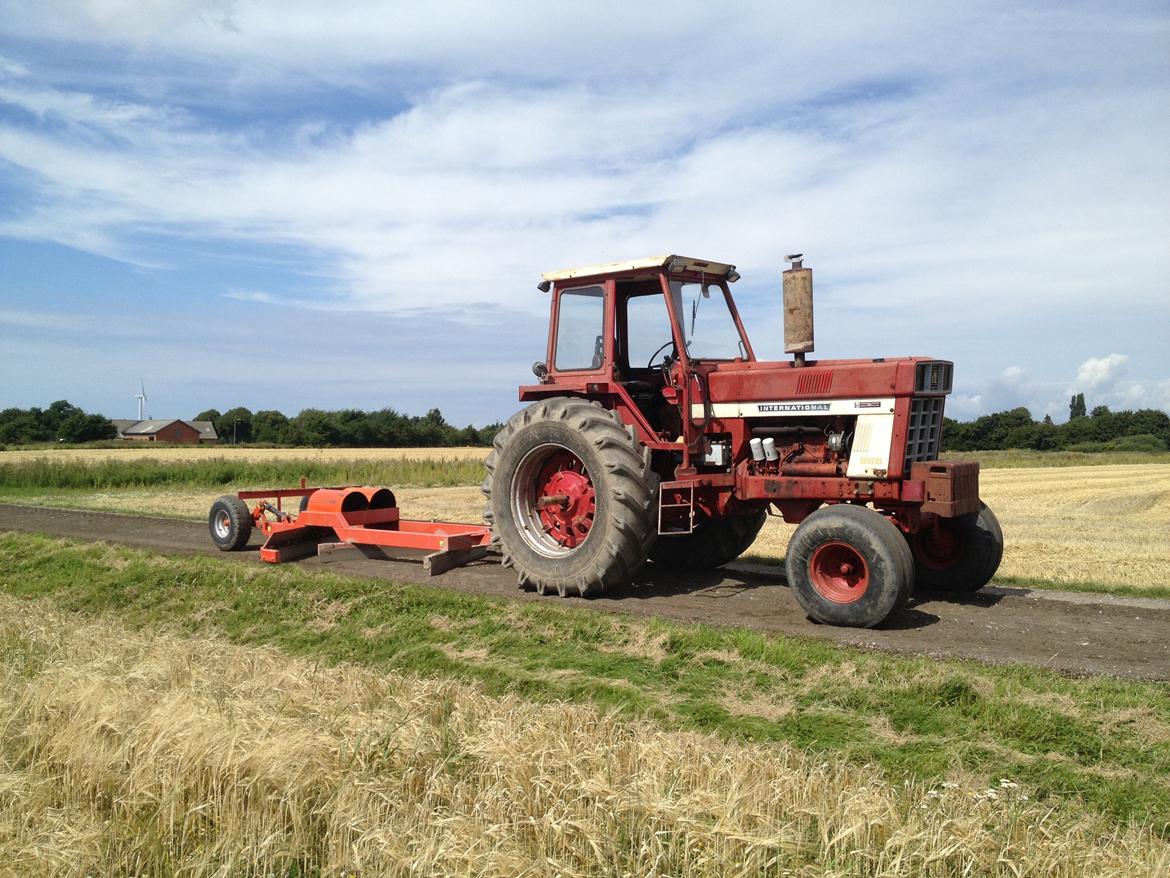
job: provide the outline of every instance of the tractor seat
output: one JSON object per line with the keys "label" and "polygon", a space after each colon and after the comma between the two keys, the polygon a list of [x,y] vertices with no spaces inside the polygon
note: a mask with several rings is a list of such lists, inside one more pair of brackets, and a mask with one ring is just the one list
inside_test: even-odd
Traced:
{"label": "tractor seat", "polygon": [[648,381],[637,379],[630,379],[622,382],[631,396],[653,396],[659,394],[660,386]]}

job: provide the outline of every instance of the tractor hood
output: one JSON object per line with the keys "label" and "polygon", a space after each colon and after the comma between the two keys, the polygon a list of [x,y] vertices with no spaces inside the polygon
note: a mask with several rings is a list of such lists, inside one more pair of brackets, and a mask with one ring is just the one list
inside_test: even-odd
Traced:
{"label": "tractor hood", "polygon": [[789,361],[724,362],[698,366],[706,376],[708,402],[722,410],[733,405],[737,411],[717,411],[717,417],[765,417],[801,413],[845,414],[832,401],[848,401],[851,405],[848,414],[859,414],[867,408],[878,408],[883,400],[920,394],[943,395],[951,391],[952,363],[926,357],[907,357],[866,360],[811,360],[802,366]]}

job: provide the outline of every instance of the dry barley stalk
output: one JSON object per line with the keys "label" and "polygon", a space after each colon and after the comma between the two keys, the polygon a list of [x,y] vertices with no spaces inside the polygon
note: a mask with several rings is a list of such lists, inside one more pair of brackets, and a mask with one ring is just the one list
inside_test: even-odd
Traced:
{"label": "dry barley stalk", "polygon": [[752,745],[617,720],[586,707],[487,697],[466,684],[382,674],[354,667],[322,668],[269,649],[240,648],[217,641],[131,633],[109,622],[87,623],[0,597],[0,863],[23,875],[124,874],[233,875],[321,874],[494,876],[591,875],[1138,876],[1170,873],[1170,847],[1146,829],[1110,827],[1098,818],[1057,813],[1031,802],[1009,780],[990,790],[888,783],[877,769],[810,757],[787,747]]}

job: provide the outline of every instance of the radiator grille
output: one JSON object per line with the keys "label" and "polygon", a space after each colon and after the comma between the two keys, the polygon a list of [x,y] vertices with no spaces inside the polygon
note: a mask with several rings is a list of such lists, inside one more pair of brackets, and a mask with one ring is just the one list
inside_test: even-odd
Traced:
{"label": "radiator grille", "polygon": [[948,393],[952,390],[953,364],[947,361],[919,362],[916,371],[916,393]]}
{"label": "radiator grille", "polygon": [[945,397],[916,397],[912,398],[907,432],[905,466],[904,472],[909,472],[911,463],[937,460],[939,454]]}

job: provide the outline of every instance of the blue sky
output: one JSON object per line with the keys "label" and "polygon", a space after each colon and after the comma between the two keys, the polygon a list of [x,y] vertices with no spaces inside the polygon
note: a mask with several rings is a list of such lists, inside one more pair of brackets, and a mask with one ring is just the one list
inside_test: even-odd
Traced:
{"label": "blue sky", "polygon": [[114,417],[132,417],[141,374],[154,416],[190,416],[209,407],[441,409],[457,424],[503,419],[517,407],[515,390],[544,351],[547,299],[534,288],[541,270],[673,251],[737,264],[744,279],[735,288],[758,355],[781,357],[779,279],[784,253],[803,250],[816,273],[818,356],[931,354],[956,360],[956,386],[948,412],[963,418],[1020,404],[1062,421],[1071,392],[1084,391],[1090,406],[1170,408],[1170,19],[1166,3],[756,4],[343,3],[141,0],[25,3],[0,0],[0,407],[42,405],[61,398]]}

